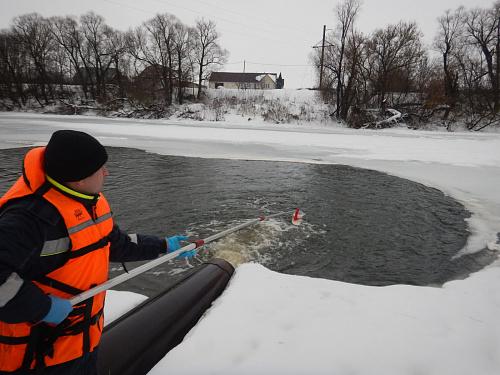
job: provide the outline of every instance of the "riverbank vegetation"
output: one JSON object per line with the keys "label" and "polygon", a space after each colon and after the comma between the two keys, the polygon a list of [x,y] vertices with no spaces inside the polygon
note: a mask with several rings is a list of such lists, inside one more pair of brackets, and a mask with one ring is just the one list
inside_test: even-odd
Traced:
{"label": "riverbank vegetation", "polygon": [[79,17],[70,16],[45,18],[35,13],[18,16],[12,20],[10,28],[0,31],[0,111],[34,111],[67,114],[93,114],[137,118],[186,118],[209,121],[223,121],[238,116],[249,121],[259,119],[272,123],[300,123],[317,122],[335,124],[341,123],[352,128],[384,128],[402,124],[415,129],[434,127],[448,130],[463,129],[474,131],[500,128],[500,90],[500,1],[495,2],[490,8],[458,8],[437,16],[438,30],[431,45],[426,45],[418,25],[413,22],[396,22],[382,27],[366,35],[357,29],[356,18],[361,9],[360,0],[341,0],[336,7],[334,23],[337,27],[327,32],[321,48],[315,48],[309,57],[316,70],[316,84],[299,92],[314,90],[314,94],[296,95],[291,91],[271,93],[246,90],[210,90],[206,88],[210,73],[223,67],[230,53],[222,47],[216,25],[212,20],[200,19],[193,25],[187,25],[171,14],[160,14],[127,31],[112,29],[100,15],[90,12]]}
{"label": "riverbank vegetation", "polygon": [[317,48],[310,57],[316,69],[324,100],[334,105],[334,116],[354,127],[366,127],[391,126],[390,122],[377,121],[377,114],[385,114],[388,108],[400,111],[405,122],[416,129],[431,121],[439,121],[442,127],[451,130],[457,122],[463,123],[468,130],[478,130],[499,125],[500,95],[500,23],[500,2],[496,1],[490,8],[477,8],[467,9],[463,7],[447,11],[441,15],[436,15],[438,30],[431,45],[426,47],[420,27],[414,22],[396,22],[382,27],[367,35],[357,30],[356,19],[362,5],[360,0],[342,0],[336,7],[335,22],[336,28],[327,32],[322,48]]}

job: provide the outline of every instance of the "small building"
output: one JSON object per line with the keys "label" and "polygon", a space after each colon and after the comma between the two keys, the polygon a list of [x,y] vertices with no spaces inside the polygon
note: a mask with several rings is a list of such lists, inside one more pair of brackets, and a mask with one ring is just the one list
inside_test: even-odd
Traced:
{"label": "small building", "polygon": [[144,93],[152,98],[156,99],[159,97],[164,97],[164,88],[167,84],[166,78],[164,80],[164,75],[168,77],[169,69],[158,64],[146,66],[134,79],[134,84],[137,90]]}
{"label": "small building", "polygon": [[[154,64],[146,67],[134,78],[133,83],[134,89],[136,96],[141,96],[146,99],[155,101],[165,99],[166,93],[166,88],[169,84],[168,78],[171,69],[158,64]],[[188,80],[182,80],[180,84],[183,89],[183,97],[192,95],[195,96],[198,91],[198,85]],[[178,93],[179,84],[177,71],[172,70],[172,94],[175,99],[178,96],[179,92]],[[203,85],[201,89],[205,88]]]}
{"label": "small building", "polygon": [[280,72],[279,76],[275,73],[249,73],[227,72],[212,72],[209,79],[209,88],[219,88],[221,87],[229,89],[259,89],[263,90],[274,89],[282,89],[284,86],[284,81]]}

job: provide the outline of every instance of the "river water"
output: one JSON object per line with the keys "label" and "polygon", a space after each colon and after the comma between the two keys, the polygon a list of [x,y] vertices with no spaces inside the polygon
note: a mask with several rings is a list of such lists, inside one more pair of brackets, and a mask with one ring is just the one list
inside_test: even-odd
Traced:
{"label": "river water", "polygon": [[[171,261],[129,281],[116,288],[153,295],[164,287],[173,284],[210,257],[221,257],[237,265],[243,262],[258,262],[271,269],[288,274],[309,276],[369,285],[411,284],[416,285],[439,285],[450,280],[464,277],[491,262],[494,257],[485,250],[468,256],[455,257],[469,236],[466,220],[470,215],[461,204],[437,190],[420,184],[374,171],[343,166],[281,162],[210,159],[164,156],[126,148],[108,148],[110,158],[108,165],[110,172],[104,191],[112,206],[116,221],[126,232],[159,235],[188,234],[192,239],[203,238],[256,217],[299,207],[306,215],[301,226],[291,226],[291,217],[281,217],[257,224],[206,246],[195,259],[189,262],[182,260]],[[4,193],[20,173],[22,158],[27,148],[0,150],[0,194]],[[124,272],[120,264],[112,264],[111,277]],[[127,265],[131,269],[141,263]]]}

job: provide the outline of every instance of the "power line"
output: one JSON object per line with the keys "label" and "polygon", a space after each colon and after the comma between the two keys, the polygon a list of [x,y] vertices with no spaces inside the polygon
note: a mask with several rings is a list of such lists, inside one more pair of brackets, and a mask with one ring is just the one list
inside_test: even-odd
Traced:
{"label": "power line", "polygon": [[[242,35],[248,38],[258,38],[271,42],[283,44],[297,45],[291,41],[286,41],[274,39],[269,37],[268,35],[264,36],[255,33],[255,27],[248,26],[244,24],[224,18],[216,16],[210,16],[213,18],[229,23],[234,24],[241,27],[242,26],[251,30],[253,34],[246,33],[239,30],[231,29],[229,27],[229,32],[237,34]],[[113,4],[117,6],[123,6],[140,12],[154,15],[158,13],[133,6],[126,4],[113,0],[103,0],[109,3]],[[164,0],[151,0],[158,3],[186,10],[204,16],[207,14],[186,7],[170,3]],[[260,29],[256,31],[261,31]],[[273,30],[269,29],[271,32]]]}
{"label": "power line", "polygon": [[[201,12],[190,8],[172,3],[166,0],[150,0],[164,5],[166,5],[165,4],[192,12],[193,13],[198,14],[202,16],[206,16],[206,12]],[[236,25],[240,27],[242,26],[250,29],[253,30],[255,29],[255,25],[249,26],[241,22],[234,21],[223,17],[212,15],[209,17],[216,19]],[[268,28],[268,31],[272,32],[273,30]]]}
{"label": "power line", "polygon": [[246,60],[245,59],[246,63],[254,64],[255,65],[274,66],[293,67],[298,67],[311,66],[308,64],[275,64],[267,63],[253,62]]}
{"label": "power line", "polygon": [[144,13],[151,14],[155,14],[157,13],[132,6],[131,6],[127,4],[120,3],[116,1],[110,0],[102,0],[109,3],[110,3],[114,5],[122,6]]}
{"label": "power line", "polygon": [[[248,14],[245,14],[219,6],[215,4],[211,4],[205,1],[199,0],[194,0],[197,1],[197,2],[208,6],[208,7],[220,9],[221,11],[239,16],[246,18],[248,18]],[[268,19],[263,18],[253,15],[252,16],[252,20],[259,20],[265,24],[266,25],[273,25],[288,31],[295,32],[293,33],[298,32],[298,28],[292,28],[285,26],[272,22]],[[310,31],[311,30],[301,29],[304,32],[309,33]]]}

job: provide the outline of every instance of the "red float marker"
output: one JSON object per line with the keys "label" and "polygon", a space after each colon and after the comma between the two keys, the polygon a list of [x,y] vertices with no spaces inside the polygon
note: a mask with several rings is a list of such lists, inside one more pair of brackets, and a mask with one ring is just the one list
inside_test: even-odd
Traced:
{"label": "red float marker", "polygon": [[302,221],[302,219],[305,214],[298,208],[296,208],[293,214],[292,219],[292,224],[295,225],[299,225]]}

